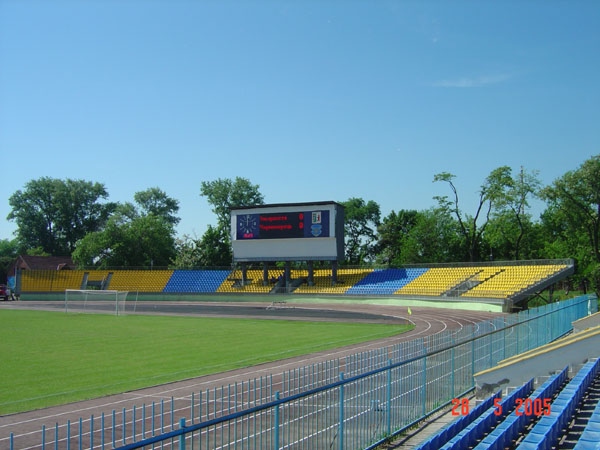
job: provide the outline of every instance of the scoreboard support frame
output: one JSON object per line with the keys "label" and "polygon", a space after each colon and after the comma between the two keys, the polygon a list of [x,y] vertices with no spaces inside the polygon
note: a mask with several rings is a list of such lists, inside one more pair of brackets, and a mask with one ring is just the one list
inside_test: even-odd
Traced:
{"label": "scoreboard support frame", "polygon": [[[284,261],[284,271],[281,280],[276,280],[281,283],[286,293],[291,286],[293,280],[291,276],[291,261]],[[314,261],[307,261],[307,265],[308,275],[306,280],[307,286],[314,286]],[[239,264],[241,275],[241,280],[239,280],[242,286],[246,286],[248,284],[248,278],[247,274],[248,268],[248,263],[243,262]],[[331,261],[331,285],[334,286],[337,284],[338,280],[337,276],[338,272],[338,265],[337,261]],[[263,278],[262,282],[263,286],[267,286],[270,284],[268,262],[263,261]]]}

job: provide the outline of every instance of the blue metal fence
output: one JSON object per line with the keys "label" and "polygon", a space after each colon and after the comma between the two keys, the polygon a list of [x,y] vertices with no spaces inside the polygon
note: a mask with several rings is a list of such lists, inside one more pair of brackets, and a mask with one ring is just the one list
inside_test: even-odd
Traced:
{"label": "blue metal fence", "polygon": [[[196,393],[185,399],[172,399],[109,414],[43,429],[41,441],[35,448],[50,449],[90,448],[107,449],[169,448],[190,449],[373,449],[392,436],[404,431],[457,398],[463,397],[474,388],[474,373],[494,366],[501,360],[547,343],[571,331],[573,321],[597,311],[596,296],[584,296],[443,333],[285,372],[279,390],[275,390],[272,375]],[[24,448],[16,445],[11,434],[10,449]]]}

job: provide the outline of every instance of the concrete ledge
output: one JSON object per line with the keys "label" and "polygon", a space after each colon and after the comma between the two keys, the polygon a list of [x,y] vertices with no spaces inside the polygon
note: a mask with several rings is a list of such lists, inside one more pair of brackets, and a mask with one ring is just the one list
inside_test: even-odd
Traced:
{"label": "concrete ledge", "polygon": [[585,317],[573,322],[573,329],[576,334],[587,329],[596,327],[600,325],[600,313],[594,313],[596,314],[589,315]]}

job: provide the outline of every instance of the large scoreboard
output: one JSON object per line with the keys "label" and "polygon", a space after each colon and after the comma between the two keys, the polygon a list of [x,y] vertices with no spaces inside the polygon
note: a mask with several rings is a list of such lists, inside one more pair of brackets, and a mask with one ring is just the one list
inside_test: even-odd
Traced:
{"label": "large scoreboard", "polygon": [[313,203],[276,204],[231,209],[231,237],[234,261],[289,261],[312,260],[339,260],[343,258],[344,232],[344,210],[340,204],[333,202],[315,202]]}

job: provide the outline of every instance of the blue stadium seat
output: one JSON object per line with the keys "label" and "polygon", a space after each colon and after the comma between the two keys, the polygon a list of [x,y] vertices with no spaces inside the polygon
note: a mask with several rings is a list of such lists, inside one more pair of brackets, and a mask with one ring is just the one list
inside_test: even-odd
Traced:
{"label": "blue stadium seat", "polygon": [[567,426],[569,421],[575,413],[576,408],[584,394],[591,384],[598,371],[598,360],[587,362],[561,391],[558,396],[551,404],[552,411],[550,415],[542,417],[528,434],[517,448],[520,450],[530,448],[529,445],[536,444],[539,448],[543,449],[556,447],[560,434]]}
{"label": "blue stadium seat", "polygon": [[[503,421],[486,436],[474,449],[480,450],[487,449],[498,450],[511,447],[533,418],[524,414],[518,415],[514,413],[507,403],[503,411],[505,412]],[[554,375],[547,380],[532,393],[528,398],[533,402],[537,399],[550,398],[566,380],[568,375],[568,367],[565,367],[562,371]],[[515,395],[522,395],[523,391],[519,390]],[[525,398],[525,394],[523,396],[514,398]]]}
{"label": "blue stadium seat", "polygon": [[406,269],[376,269],[360,280],[347,290],[346,294],[353,295],[391,295],[396,291],[427,271],[429,269],[423,268],[408,268]]}
{"label": "blue stadium seat", "polygon": [[[422,445],[416,448],[424,449],[429,448],[438,448],[446,450],[453,449],[462,449],[472,447],[492,428],[493,428],[502,420],[503,416],[497,414],[497,409],[493,402],[494,398],[498,398],[500,392],[481,403],[477,409],[473,409],[467,416],[463,416],[458,422],[465,426],[457,427],[457,432],[454,436],[450,436],[445,430],[441,430],[437,435],[444,436],[446,442],[441,441],[437,443],[445,443],[440,447],[430,447]],[[529,381],[517,389],[513,390],[509,395],[505,397],[501,403],[503,411],[508,411],[513,409],[517,399],[526,397],[532,392],[534,380],[530,379]]]}
{"label": "blue stadium seat", "polygon": [[175,270],[169,281],[162,292],[169,293],[211,293],[215,292],[231,273],[227,270]]}
{"label": "blue stadium seat", "polygon": [[415,449],[419,449],[423,450],[435,448],[436,449],[442,448],[442,446],[450,441],[457,436],[472,423],[493,406],[494,399],[499,398],[500,396],[500,390],[498,392],[487,398],[471,410],[468,415],[461,416],[418,445]]}

